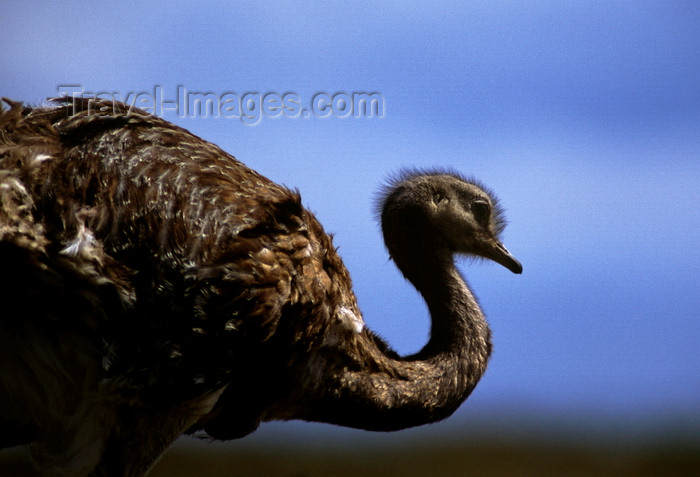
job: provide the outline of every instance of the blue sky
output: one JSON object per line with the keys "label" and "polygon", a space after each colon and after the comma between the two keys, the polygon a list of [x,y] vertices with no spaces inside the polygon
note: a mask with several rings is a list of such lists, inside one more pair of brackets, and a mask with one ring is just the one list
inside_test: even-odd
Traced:
{"label": "blue sky", "polygon": [[199,93],[295,93],[306,108],[316,93],[378,92],[383,98],[383,117],[264,117],[254,127],[234,118],[183,118],[170,112],[163,116],[212,141],[273,180],[300,189],[305,203],[331,232],[352,275],[366,322],[403,353],[418,351],[427,339],[428,315],[422,301],[388,261],[372,211],[372,196],[385,177],[402,167],[450,167],[477,177],[496,191],[510,219],[503,241],[525,267],[519,277],[496,265],[463,261],[462,269],[481,302],[494,331],[495,353],[485,377],[455,419],[459,424],[484,414],[620,417],[645,424],[683,416],[700,434],[700,298],[700,235],[697,224],[700,218],[700,7],[694,2],[436,2],[427,5],[398,2],[372,3],[182,2],[75,2],[8,2],[0,19],[0,95],[34,104],[58,93],[59,85],[77,85],[91,92],[148,92],[158,85],[169,100],[175,98],[178,85]]}

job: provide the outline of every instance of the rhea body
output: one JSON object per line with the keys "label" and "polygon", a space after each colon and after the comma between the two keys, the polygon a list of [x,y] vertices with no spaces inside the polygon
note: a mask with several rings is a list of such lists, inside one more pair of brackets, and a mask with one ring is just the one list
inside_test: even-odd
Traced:
{"label": "rhea body", "polygon": [[491,258],[517,274],[523,269],[497,238],[504,226],[497,200],[481,185],[450,172],[406,172],[387,185],[377,204],[386,246],[395,264],[424,297],[433,320],[429,342],[418,354],[401,358],[365,326],[345,267],[315,216],[303,207],[298,193],[269,181],[217,147],[168,122],[126,105],[99,100],[61,100],[61,106],[31,109],[12,102],[0,119],[0,263],[4,263],[0,287],[3,309],[0,330],[0,446],[30,445],[39,463],[72,475],[136,476],[145,474],[165,448],[185,431],[224,440],[245,436],[267,420],[303,419],[383,432],[438,421],[450,415],[469,395],[484,372],[491,350],[490,332],[478,304],[454,265],[455,253]]}

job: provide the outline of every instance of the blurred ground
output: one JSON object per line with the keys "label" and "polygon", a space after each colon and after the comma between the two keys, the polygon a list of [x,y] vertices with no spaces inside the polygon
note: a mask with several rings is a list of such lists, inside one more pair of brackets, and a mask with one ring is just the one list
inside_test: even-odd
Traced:
{"label": "blurred ground", "polygon": [[219,448],[201,452],[193,452],[181,447],[170,451],[152,473],[152,477],[200,476],[219,477],[245,477],[254,476],[287,477],[377,477],[494,476],[615,476],[619,477],[672,476],[700,476],[700,449],[666,448],[648,449],[644,451],[605,451],[580,448],[559,448],[552,446],[509,445],[500,443],[471,444],[464,446],[455,443],[441,448],[417,446],[413,448],[395,449],[355,450],[350,448],[344,453],[313,450],[278,452],[262,449],[255,452],[237,453],[234,448],[224,452]]}
{"label": "blurred ground", "polygon": [[[666,440],[640,446],[598,447],[561,441],[528,443],[501,439],[484,442],[461,442],[453,440],[440,443],[402,442],[398,445],[369,446],[348,444],[345,448],[324,448],[322,438],[317,445],[302,444],[239,445],[235,442],[223,443],[211,443],[182,438],[163,458],[149,477],[360,477],[503,476],[581,476],[649,477],[654,476],[700,476],[700,446],[696,445],[673,443]],[[0,452],[0,475],[4,477],[28,477],[35,476],[23,452],[14,449]]]}

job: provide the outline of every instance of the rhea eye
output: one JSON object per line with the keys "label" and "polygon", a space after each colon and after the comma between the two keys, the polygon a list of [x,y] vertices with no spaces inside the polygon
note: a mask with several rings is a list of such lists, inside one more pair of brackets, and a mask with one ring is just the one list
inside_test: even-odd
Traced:
{"label": "rhea eye", "polygon": [[433,202],[437,205],[439,205],[448,201],[448,200],[447,196],[440,192],[434,192],[433,195]]}
{"label": "rhea eye", "polygon": [[471,207],[472,212],[476,219],[480,222],[486,222],[490,215],[490,205],[486,202],[482,200],[479,200],[472,202]]}

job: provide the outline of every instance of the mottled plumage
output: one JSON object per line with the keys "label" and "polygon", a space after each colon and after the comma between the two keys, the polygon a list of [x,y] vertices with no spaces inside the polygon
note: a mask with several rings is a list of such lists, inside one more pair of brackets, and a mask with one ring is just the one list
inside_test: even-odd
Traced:
{"label": "mottled plumage", "polygon": [[[418,355],[401,359],[365,327],[352,290],[350,278],[329,238],[313,215],[302,207],[299,193],[274,184],[217,147],[168,122],[117,102],[57,99],[58,106],[31,109],[14,102],[0,116],[0,294],[2,305],[0,330],[0,447],[29,443],[41,465],[75,475],[141,476],[172,441],[184,432],[201,432],[220,440],[241,437],[255,430],[261,421],[298,418],[378,430],[397,429],[445,418],[467,397],[484,371],[490,350],[489,333],[475,300],[452,264],[452,253],[471,253],[495,259],[519,274],[521,268],[496,239],[502,227],[496,201],[478,185],[449,173],[407,174],[385,191],[381,204],[386,243],[392,258],[425,297],[434,320],[431,341]],[[443,214],[447,203],[461,212]],[[448,233],[433,233],[445,224]]]}

